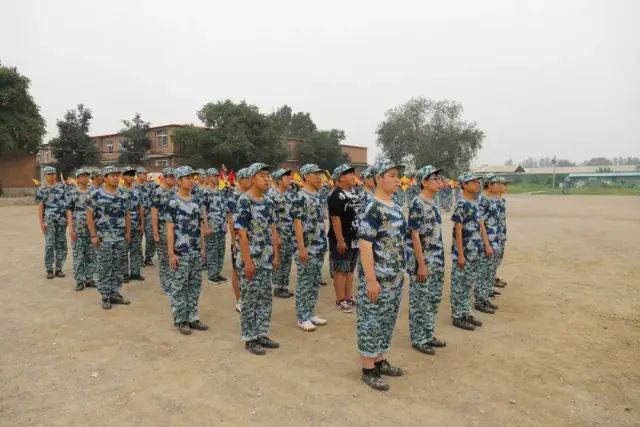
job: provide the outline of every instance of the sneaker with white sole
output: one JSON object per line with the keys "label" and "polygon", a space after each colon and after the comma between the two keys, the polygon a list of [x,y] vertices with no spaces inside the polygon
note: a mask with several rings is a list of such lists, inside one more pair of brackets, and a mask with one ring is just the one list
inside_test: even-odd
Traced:
{"label": "sneaker with white sole", "polygon": [[354,308],[347,300],[343,300],[339,302],[336,302],[336,309],[341,312],[346,313],[352,313],[354,310]]}
{"label": "sneaker with white sole", "polygon": [[242,306],[242,302],[241,300],[237,300],[236,305],[235,303],[235,308],[238,313],[241,313]]}
{"label": "sneaker with white sole", "polygon": [[301,322],[297,322],[297,326],[301,329],[305,331],[315,331],[316,327],[310,320],[306,320],[308,321]]}
{"label": "sneaker with white sole", "polygon": [[327,324],[327,320],[325,319],[323,319],[317,316],[313,316],[310,320],[315,326],[323,326]]}

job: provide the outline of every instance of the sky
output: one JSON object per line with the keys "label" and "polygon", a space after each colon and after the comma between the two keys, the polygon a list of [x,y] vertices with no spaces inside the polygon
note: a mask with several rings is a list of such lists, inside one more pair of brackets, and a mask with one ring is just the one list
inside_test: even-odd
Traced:
{"label": "sky", "polygon": [[100,2],[81,0],[3,0],[0,30],[0,62],[15,66],[32,81],[32,93],[47,122],[48,139],[56,134],[55,121],[80,102],[93,111],[91,135],[113,133],[121,129],[121,122],[138,112],[153,125],[198,122],[196,113],[205,103],[228,99],[256,104],[266,114],[287,103],[295,111],[309,112],[320,129],[344,129],[349,144],[369,147],[369,162],[378,154],[375,131],[387,110],[418,96],[459,101],[465,106],[464,119],[476,122],[487,136],[473,164],[501,164],[510,157],[517,162],[527,157],[553,157],[579,161],[594,157],[640,156],[640,30],[634,28],[640,13],[640,0],[438,1],[288,1],[137,0]]}

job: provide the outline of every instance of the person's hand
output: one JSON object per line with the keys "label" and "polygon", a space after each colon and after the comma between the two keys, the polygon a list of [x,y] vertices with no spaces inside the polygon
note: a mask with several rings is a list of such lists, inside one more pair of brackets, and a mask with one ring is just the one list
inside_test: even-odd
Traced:
{"label": "person's hand", "polygon": [[208,236],[212,235],[212,231],[208,225],[204,227],[204,231],[203,229],[205,235]]}
{"label": "person's hand", "polygon": [[490,244],[487,246],[486,247],[486,255],[488,256],[492,256],[494,255],[494,251]]}
{"label": "person's hand", "polygon": [[127,244],[130,244],[131,242],[131,237],[130,233],[127,233],[125,236],[125,242],[126,240]]}
{"label": "person's hand", "polygon": [[381,287],[377,281],[378,280],[367,281],[367,293],[368,297],[371,302],[376,303],[378,299],[379,294],[381,291]]}
{"label": "person's hand", "polygon": [[303,249],[299,249],[298,253],[300,262],[303,264],[307,264],[309,260],[309,254],[307,249],[305,248],[301,248]]}
{"label": "person's hand", "polygon": [[169,260],[172,270],[177,271],[178,264],[179,262],[179,258],[174,254],[173,254],[169,256]]}
{"label": "person's hand", "polygon": [[465,266],[465,260],[464,256],[460,256],[459,254],[458,259],[458,265],[459,269],[463,270]]}
{"label": "person's hand", "polygon": [[159,233],[155,233],[154,231],[154,239],[155,243],[159,244],[160,242],[160,240]]}
{"label": "person's hand", "polygon": [[144,236],[144,228],[141,228],[140,231],[140,235],[141,237]]}
{"label": "person's hand", "polygon": [[202,250],[201,248],[201,257],[202,261],[206,263],[206,255],[204,247]]}
{"label": "person's hand", "polygon": [[256,270],[255,266],[251,260],[249,260],[245,262],[245,276],[247,280],[251,280],[255,277]]}
{"label": "person's hand", "polygon": [[94,247],[99,247],[100,243],[100,241],[98,237],[96,236],[91,238],[91,242]]}
{"label": "person's hand", "polygon": [[420,282],[424,282],[426,279],[428,275],[428,271],[426,265],[422,265],[418,267],[417,274],[417,281]]}
{"label": "person's hand", "polygon": [[340,255],[342,255],[346,252],[347,248],[347,246],[343,239],[342,241],[338,242],[337,245],[337,250]]}
{"label": "person's hand", "polygon": [[41,223],[41,229],[44,236],[46,233],[47,227],[46,223],[42,222],[44,223]]}

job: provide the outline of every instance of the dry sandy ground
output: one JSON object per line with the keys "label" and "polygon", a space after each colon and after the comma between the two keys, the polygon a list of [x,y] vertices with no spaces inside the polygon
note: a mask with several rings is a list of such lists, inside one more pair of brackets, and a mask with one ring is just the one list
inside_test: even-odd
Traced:
{"label": "dry sandy ground", "polygon": [[[172,328],[169,301],[160,291],[155,267],[144,270],[146,282],[125,285],[124,294],[132,300],[132,306],[102,311],[96,290],[74,291],[71,277],[46,281],[42,265],[43,239],[37,225],[35,206],[0,207],[0,385],[0,426],[353,426],[640,426],[640,197],[511,196],[508,209],[509,235],[507,254],[500,275],[508,281],[498,315],[480,315],[486,326],[473,333],[453,328],[449,320],[448,280],[437,323],[438,336],[448,341],[449,345],[430,358],[410,349],[406,294],[402,305],[390,360],[407,371],[405,378],[391,379],[392,389],[387,394],[371,391],[359,381],[359,360],[355,351],[355,315],[340,314],[333,307],[333,289],[322,288],[318,312],[329,319],[329,325],[313,333],[304,333],[294,326],[294,300],[275,300],[271,334],[283,347],[261,358],[244,351],[230,285],[205,286],[200,302],[201,318],[213,328],[186,338]],[[448,246],[451,226],[446,220]],[[70,276],[71,259],[65,268]]]}

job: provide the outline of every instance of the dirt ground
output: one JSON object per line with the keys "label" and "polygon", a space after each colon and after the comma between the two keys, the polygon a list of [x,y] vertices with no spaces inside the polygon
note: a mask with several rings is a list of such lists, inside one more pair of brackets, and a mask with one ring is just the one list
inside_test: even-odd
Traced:
{"label": "dirt ground", "polygon": [[[160,291],[156,267],[143,270],[146,282],[124,285],[124,294],[132,300],[132,305],[103,311],[95,288],[74,293],[69,255],[66,279],[45,280],[42,261],[43,239],[36,221],[36,206],[0,207],[0,371],[0,426],[329,426],[640,426],[640,198],[587,196],[510,196],[508,206],[509,242],[500,275],[510,283],[499,300],[500,310],[496,315],[478,314],[486,326],[472,333],[451,326],[447,280],[436,333],[449,344],[435,356],[425,356],[411,349],[408,330],[408,299],[405,293],[389,359],[406,370],[407,376],[390,380],[391,392],[378,393],[361,384],[359,361],[355,348],[355,314],[346,315],[334,310],[332,287],[322,288],[317,312],[330,320],[327,326],[309,334],[295,328],[294,300],[275,299],[271,334],[283,347],[259,358],[244,351],[230,285],[205,285],[200,302],[201,317],[212,329],[184,337],[172,327],[169,300]],[[446,243],[449,248],[451,224],[446,219]]]}

